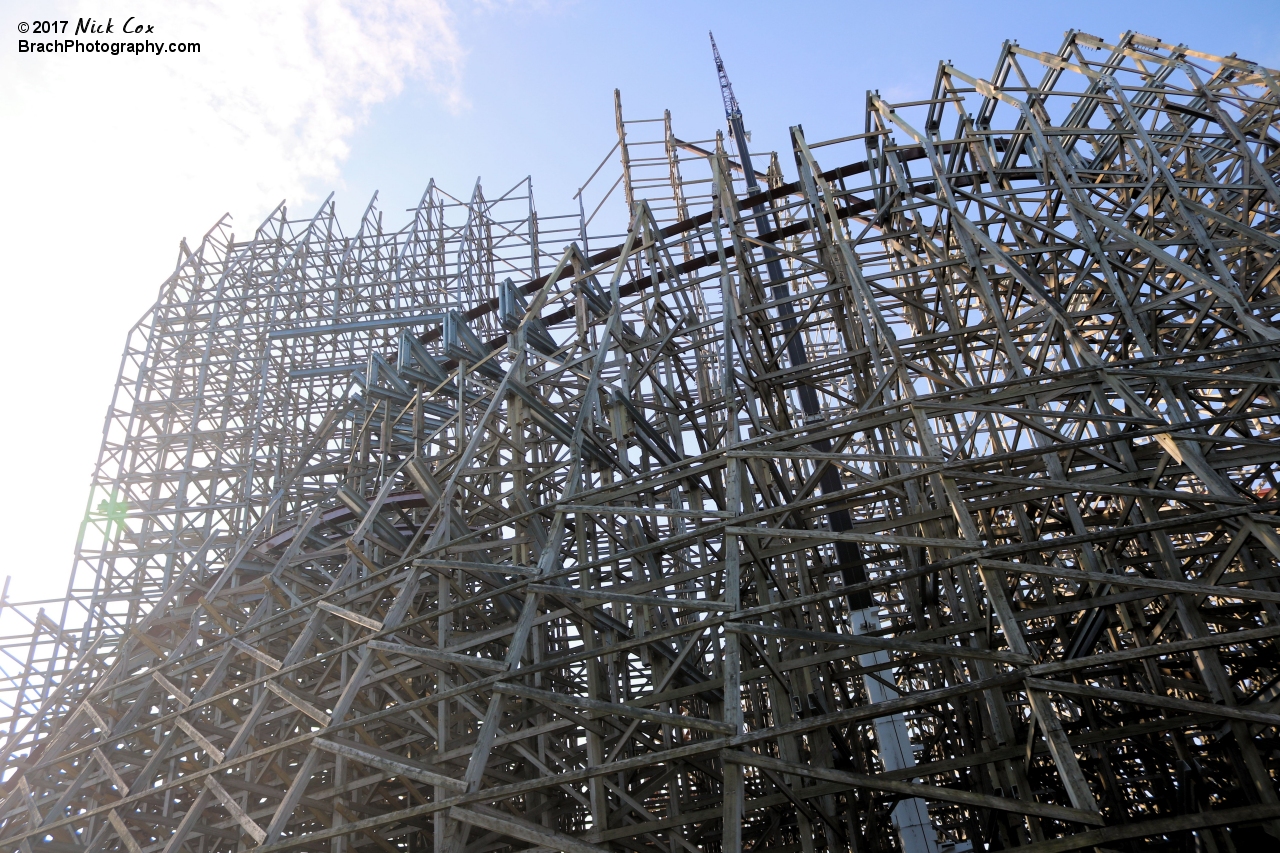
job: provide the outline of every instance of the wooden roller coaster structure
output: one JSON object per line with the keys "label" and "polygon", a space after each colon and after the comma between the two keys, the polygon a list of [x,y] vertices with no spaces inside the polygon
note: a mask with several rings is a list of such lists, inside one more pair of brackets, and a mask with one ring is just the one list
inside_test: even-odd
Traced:
{"label": "wooden roller coaster structure", "polygon": [[674,136],[670,120],[617,120],[625,234],[593,235],[590,216],[539,217],[527,181],[496,198],[456,198],[431,185],[406,227],[385,231],[374,197],[353,235],[341,230],[330,198],[312,218],[292,219],[282,204],[248,240],[221,221],[179,264],[127,345],[65,603],[4,604],[5,706],[0,848],[76,853],[270,851],[705,851],[1242,850],[1280,835],[1280,480],[1280,72],[1128,32],[1115,43],[1073,31],[1053,54],[1006,44],[989,79],[942,63],[929,98],[897,105],[869,92],[862,130],[819,143],[792,127],[793,181],[775,157],[753,158],[725,76],[730,135],[692,144]]}

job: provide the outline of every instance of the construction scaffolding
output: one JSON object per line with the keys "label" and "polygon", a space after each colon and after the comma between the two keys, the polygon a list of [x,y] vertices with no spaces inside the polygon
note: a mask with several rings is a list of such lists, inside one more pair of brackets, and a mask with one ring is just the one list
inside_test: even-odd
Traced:
{"label": "construction scaffolding", "polygon": [[[1115,43],[1072,31],[1054,54],[1005,45],[988,79],[942,63],[929,97],[895,105],[870,92],[862,130],[821,142],[792,127],[793,181],[775,156],[754,157],[718,55],[730,134],[692,143],[674,136],[671,118],[617,121],[618,143],[564,217],[538,215],[529,180],[498,196],[454,197],[430,185],[407,226],[387,231],[374,198],[353,234],[340,228],[332,198],[301,220],[281,206],[246,240],[225,219],[189,249],[127,342],[65,603],[2,604],[5,722],[0,837],[4,850],[111,851],[724,851],[1204,850],[1229,852],[1280,838],[1280,470],[1280,72],[1128,32]],[[599,213],[626,204],[625,234],[590,230]]]}

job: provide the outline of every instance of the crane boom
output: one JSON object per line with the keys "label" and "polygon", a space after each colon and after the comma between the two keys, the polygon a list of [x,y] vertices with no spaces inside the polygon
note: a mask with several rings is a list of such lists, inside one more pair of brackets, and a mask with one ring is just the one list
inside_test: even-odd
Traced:
{"label": "crane boom", "polygon": [[713,33],[709,31],[709,35],[718,76],[727,119],[729,119],[731,127],[735,117],[741,118],[741,112],[716,44]]}
{"label": "crane boom", "polygon": [[732,138],[744,165],[748,187],[754,192],[759,188],[753,169],[749,168],[751,161],[747,147],[748,139],[743,123],[742,113],[718,50],[713,33],[709,32],[710,38],[731,138]]}

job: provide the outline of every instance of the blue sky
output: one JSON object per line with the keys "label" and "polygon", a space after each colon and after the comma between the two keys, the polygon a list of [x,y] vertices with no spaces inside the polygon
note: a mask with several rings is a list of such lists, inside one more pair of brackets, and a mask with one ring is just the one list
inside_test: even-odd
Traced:
{"label": "blue sky", "polygon": [[890,98],[924,97],[931,90],[939,59],[950,59],[960,67],[987,77],[1005,38],[1038,50],[1057,50],[1067,28],[1081,29],[1111,40],[1127,28],[1210,52],[1232,52],[1264,64],[1280,63],[1280,2],[1083,2],[1068,3],[1004,2],[795,2],[495,3],[456,8],[456,28],[467,55],[461,84],[466,106],[452,112],[431,93],[411,90],[372,109],[369,122],[351,138],[351,154],[342,170],[344,206],[362,205],[375,187],[388,210],[413,205],[430,176],[455,193],[468,192],[477,174],[494,190],[531,173],[542,213],[572,209],[571,194],[614,142],[612,91],[620,88],[627,117],[655,117],[670,108],[677,136],[703,138],[725,124],[706,33],[713,29],[753,136],[753,150],[788,152],[787,127],[802,122],[811,140],[861,131],[866,89],[879,89]]}
{"label": "blue sky", "polygon": [[[671,109],[677,136],[707,138],[725,123],[706,33],[714,30],[753,137],[753,151],[781,150],[788,169],[787,127],[802,122],[811,141],[863,130],[865,90],[878,87],[891,101],[927,96],[941,58],[980,76],[989,75],[1003,39],[1034,49],[1055,51],[1069,27],[1112,39],[1127,28],[1212,53],[1234,53],[1272,67],[1280,66],[1280,2],[1029,2],[594,2],[562,0],[312,0],[165,2],[161,0],[0,0],[0,29],[9,34],[0,54],[0,285],[0,364],[5,376],[0,441],[6,449],[0,512],[20,537],[7,542],[7,567],[19,596],[61,594],[126,331],[148,308],[173,265],[179,238],[195,241],[225,212],[233,213],[237,234],[250,233],[282,197],[295,215],[310,214],[333,189],[340,214],[352,228],[376,188],[388,227],[403,223],[431,177],[453,194],[466,196],[479,175],[490,195],[531,174],[541,214],[574,213],[572,194],[614,143],[613,89],[620,88],[627,117],[649,118]],[[155,22],[156,37],[201,41],[200,55],[119,58],[18,55],[19,21],[132,16]]]}

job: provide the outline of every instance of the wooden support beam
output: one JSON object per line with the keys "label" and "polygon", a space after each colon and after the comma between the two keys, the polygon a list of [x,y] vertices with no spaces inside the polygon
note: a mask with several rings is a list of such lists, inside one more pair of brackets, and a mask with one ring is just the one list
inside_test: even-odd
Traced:
{"label": "wooden support beam", "polygon": [[676,728],[693,729],[723,734],[736,732],[736,727],[731,724],[684,715],[653,711],[632,705],[604,702],[583,697],[526,687],[522,685],[503,681],[494,686],[496,690],[503,693],[574,708],[579,708],[594,712],[594,716],[611,715],[624,716],[672,726]]}
{"label": "wooden support beam", "polygon": [[566,835],[509,815],[481,812],[475,809],[454,806],[449,811],[449,816],[455,820],[495,832],[501,835],[539,845],[551,850],[564,851],[564,853],[606,853],[606,848],[584,842]]}
{"label": "wooden support beam", "polygon": [[1028,800],[1000,797],[941,786],[910,782],[888,780],[879,775],[854,773],[788,762],[747,751],[725,753],[725,761],[823,781],[842,783],[852,787],[883,791],[938,802],[949,802],[968,806],[1098,826],[1103,825],[1104,818],[1097,812],[1059,806]]}
{"label": "wooden support beam", "polygon": [[261,844],[266,837],[266,833],[240,806],[234,798],[217,780],[215,776],[207,776],[204,781],[205,787],[217,798],[232,817],[256,843]]}

